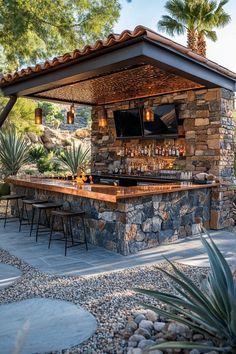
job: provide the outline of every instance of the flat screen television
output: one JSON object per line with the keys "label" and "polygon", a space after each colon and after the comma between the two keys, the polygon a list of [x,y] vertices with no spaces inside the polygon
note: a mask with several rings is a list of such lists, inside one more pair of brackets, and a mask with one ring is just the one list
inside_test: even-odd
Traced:
{"label": "flat screen television", "polygon": [[162,105],[154,107],[153,106],[154,116],[154,121],[150,122],[148,122],[143,120],[143,131],[144,137],[169,137],[177,136],[178,134],[178,124],[177,109],[175,105],[173,104],[165,104],[167,105]]}
{"label": "flat screen television", "polygon": [[142,108],[136,108],[132,109],[113,111],[116,130],[117,139],[118,138],[139,138],[143,136],[143,128],[142,124],[143,110]]}

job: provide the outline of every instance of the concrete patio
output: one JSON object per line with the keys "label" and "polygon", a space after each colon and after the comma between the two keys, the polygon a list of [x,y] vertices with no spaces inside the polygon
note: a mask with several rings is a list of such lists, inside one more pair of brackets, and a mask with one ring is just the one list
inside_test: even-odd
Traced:
{"label": "concrete patio", "polygon": [[[57,241],[53,242],[50,249],[48,249],[48,237],[45,233],[39,237],[37,244],[34,237],[29,237],[29,230],[26,226],[20,234],[18,231],[18,223],[9,223],[4,230],[2,223],[0,224],[0,248],[8,251],[13,255],[23,260],[43,272],[52,274],[72,276],[75,275],[85,276],[94,275],[105,272],[116,271],[132,267],[146,265],[151,265],[163,261],[163,256],[167,257],[180,263],[196,266],[207,266],[208,263],[206,254],[198,236],[188,238],[179,240],[174,243],[164,245],[154,248],[139,252],[138,254],[127,256],[111,252],[102,248],[90,245],[87,253],[83,245],[68,250],[67,258],[64,255],[64,243]],[[230,263],[236,266],[236,261],[235,257],[236,251],[236,237],[233,232],[223,231],[212,231],[211,234],[213,238]]]}

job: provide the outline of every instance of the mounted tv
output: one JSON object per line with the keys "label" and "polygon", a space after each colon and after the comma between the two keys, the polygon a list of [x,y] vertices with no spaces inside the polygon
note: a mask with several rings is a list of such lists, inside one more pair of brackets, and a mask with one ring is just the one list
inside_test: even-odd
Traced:
{"label": "mounted tv", "polygon": [[143,127],[144,137],[161,137],[159,138],[168,137],[176,137],[178,134],[178,124],[177,109],[175,105],[173,104],[168,104],[166,105],[162,105],[154,107],[153,106],[154,116],[154,121],[144,121],[143,119]]}
{"label": "mounted tv", "polygon": [[136,108],[132,109],[113,111],[116,130],[117,139],[118,138],[122,139],[127,138],[139,138],[143,136],[142,118],[143,114],[143,109],[141,108]]}

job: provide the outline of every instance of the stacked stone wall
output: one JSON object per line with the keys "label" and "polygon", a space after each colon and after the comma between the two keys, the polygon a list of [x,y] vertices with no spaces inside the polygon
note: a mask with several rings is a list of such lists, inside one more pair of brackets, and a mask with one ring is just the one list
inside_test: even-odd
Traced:
{"label": "stacked stone wall", "polygon": [[[230,226],[233,222],[232,217],[232,204],[234,192],[232,184],[234,157],[234,122],[232,116],[232,112],[234,108],[234,93],[224,89],[217,88],[213,89],[206,89],[192,90],[179,93],[174,93],[158,96],[152,99],[153,106],[170,103],[174,103],[178,105],[179,109],[179,134],[185,138],[180,138],[174,143],[180,145],[184,143],[186,148],[186,159],[178,162],[178,167],[184,171],[190,171],[195,175],[201,172],[205,172],[210,173],[220,178],[221,184],[213,196],[211,210],[211,220],[210,224],[211,228],[216,229]],[[115,163],[119,164],[120,158],[118,152],[123,144],[122,140],[116,139],[113,115],[114,110],[133,108],[140,105],[140,101],[132,101],[112,104],[106,106],[108,117],[108,128],[101,131],[98,127],[98,112],[100,107],[93,108],[92,113],[92,144],[93,172],[108,172]],[[129,140],[125,144],[140,144],[142,140]],[[149,99],[143,101],[143,105],[149,105]],[[146,144],[156,143],[156,139],[152,141],[148,140]],[[163,143],[169,142],[164,139]],[[148,156],[145,161],[148,163]]]}

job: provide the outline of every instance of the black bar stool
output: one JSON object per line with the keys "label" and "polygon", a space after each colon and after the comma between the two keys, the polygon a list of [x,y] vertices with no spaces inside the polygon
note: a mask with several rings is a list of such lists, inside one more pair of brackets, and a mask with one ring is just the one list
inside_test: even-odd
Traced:
{"label": "black bar stool", "polygon": [[[88,250],[87,240],[86,235],[85,229],[84,218],[85,212],[83,211],[61,210],[57,211],[56,209],[56,211],[52,211],[51,216],[51,228],[48,247],[49,249],[52,241],[53,240],[65,241],[65,256],[66,256],[68,248],[76,246],[83,244],[85,244],[86,250]],[[74,239],[74,237],[72,229],[72,220],[76,217],[77,217],[81,218],[84,236],[84,241],[78,241]],[[63,230],[64,237],[57,238],[53,238],[54,227],[55,219],[56,217],[60,218],[62,222],[63,227],[62,232]],[[67,244],[70,243],[70,245]]]}
{"label": "black bar stool", "polygon": [[[20,222],[20,215],[19,200],[21,200],[22,201],[25,196],[26,195],[10,194],[8,195],[2,196],[0,197],[0,201],[6,201],[5,215],[2,219],[4,220],[4,229],[6,226],[7,220],[10,219],[12,219],[9,221],[14,221],[14,219],[18,219]],[[8,213],[9,201],[15,201],[16,205],[16,212],[17,212],[16,216],[10,217],[7,216]]]}
{"label": "black bar stool", "polygon": [[[31,223],[30,236],[31,236],[33,231],[36,230],[36,243],[38,240],[38,236],[39,232],[41,233],[45,232],[49,232],[48,228],[50,227],[50,217],[48,217],[47,212],[47,211],[52,212],[53,209],[57,209],[62,207],[62,204],[51,202],[46,202],[48,203],[32,204],[32,216]],[[46,221],[47,226],[45,227],[44,225],[43,229],[40,229],[40,224],[42,215],[42,211],[44,211],[45,215]],[[35,211],[38,211],[38,215],[36,223],[36,227],[35,229],[33,228],[35,215]]]}
{"label": "black bar stool", "polygon": [[[48,202],[47,200],[31,199],[23,199],[22,202],[21,216],[20,218],[19,233],[21,230],[22,226],[27,225],[31,225],[31,220],[28,213],[27,206],[32,208],[32,205],[35,204],[47,203]],[[26,223],[23,223],[24,220],[26,220]]]}

